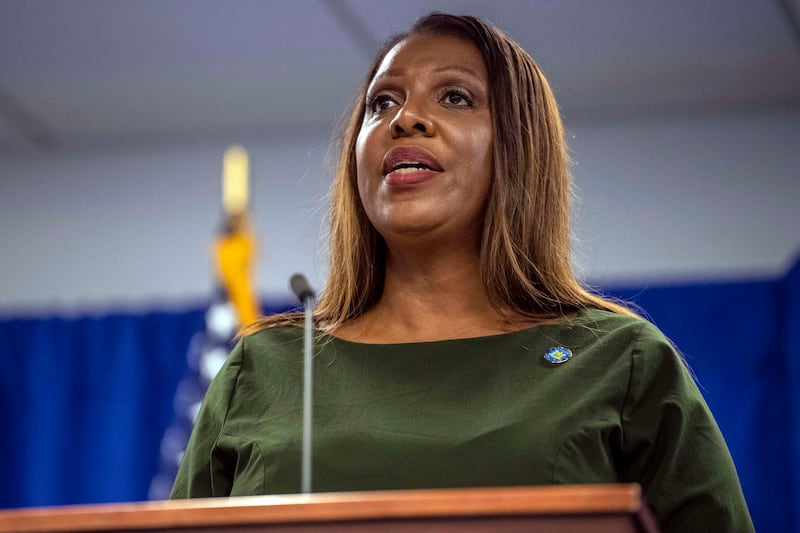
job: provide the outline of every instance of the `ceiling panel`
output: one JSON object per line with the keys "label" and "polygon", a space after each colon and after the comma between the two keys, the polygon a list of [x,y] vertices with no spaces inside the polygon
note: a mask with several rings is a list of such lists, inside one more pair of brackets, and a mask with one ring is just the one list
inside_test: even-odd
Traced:
{"label": "ceiling panel", "polygon": [[[727,111],[771,106],[800,106],[800,49],[776,2],[677,1],[662,3],[628,0],[496,1],[282,0],[273,1],[105,0],[6,0],[0,3],[0,87],[54,134],[62,150],[88,143],[245,133],[270,135],[288,129],[329,128],[348,102],[378,44],[387,36],[408,27],[419,15],[434,10],[475,14],[496,22],[528,49],[548,74],[567,117],[590,120],[599,117]],[[28,135],[5,116],[0,131],[0,153],[15,153]]]}

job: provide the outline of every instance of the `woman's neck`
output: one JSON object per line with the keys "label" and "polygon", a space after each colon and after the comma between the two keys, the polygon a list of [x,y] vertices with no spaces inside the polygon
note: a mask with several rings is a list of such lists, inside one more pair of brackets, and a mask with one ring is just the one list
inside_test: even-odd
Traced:
{"label": "woman's neck", "polygon": [[363,315],[333,332],[337,336],[348,340],[372,343],[420,342],[483,336],[513,331],[530,324],[511,321],[498,312],[491,304],[482,281],[478,254],[450,248],[449,254],[441,250],[433,254],[388,254],[383,292],[379,301]]}

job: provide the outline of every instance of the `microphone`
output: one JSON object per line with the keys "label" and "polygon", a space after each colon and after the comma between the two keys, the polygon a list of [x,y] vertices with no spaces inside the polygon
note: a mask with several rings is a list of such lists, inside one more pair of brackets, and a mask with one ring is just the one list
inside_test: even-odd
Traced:
{"label": "microphone", "polygon": [[311,479],[312,423],[313,377],[312,352],[313,319],[312,315],[314,299],[314,294],[307,280],[302,274],[296,273],[290,278],[290,286],[292,290],[303,305],[305,314],[304,329],[304,350],[303,407],[302,456],[301,471],[301,493],[311,493]]}
{"label": "microphone", "polygon": [[300,301],[305,307],[307,298],[314,299],[314,294],[305,276],[299,273],[295,273],[290,280],[290,287]]}

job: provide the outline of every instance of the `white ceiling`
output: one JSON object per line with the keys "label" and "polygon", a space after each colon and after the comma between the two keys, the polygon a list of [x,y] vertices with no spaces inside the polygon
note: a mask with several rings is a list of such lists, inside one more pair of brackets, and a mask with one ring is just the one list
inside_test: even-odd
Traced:
{"label": "white ceiling", "polygon": [[0,0],[0,155],[59,151],[88,146],[185,141],[197,138],[300,134],[317,128],[327,131],[344,109],[374,52],[388,35],[406,28],[420,15],[433,10],[482,15],[502,27],[534,56],[548,75],[568,121],[727,112],[800,107],[800,36],[792,31],[792,12],[798,13],[798,0],[674,0],[667,2],[632,0],[447,1],[405,0],[68,0]]}

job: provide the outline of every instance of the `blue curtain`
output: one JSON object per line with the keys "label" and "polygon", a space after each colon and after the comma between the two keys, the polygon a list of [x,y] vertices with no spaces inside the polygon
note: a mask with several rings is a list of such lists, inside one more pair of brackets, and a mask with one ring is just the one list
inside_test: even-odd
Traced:
{"label": "blue curtain", "polygon": [[203,311],[198,309],[182,312],[98,316],[92,317],[0,320],[0,427],[3,433],[0,445],[0,507],[30,506],[139,500],[146,498],[148,485],[158,464],[160,437],[171,418],[171,407],[176,385],[185,370],[184,356],[190,337],[203,325]]}
{"label": "blue curtain", "polygon": [[[159,463],[159,444],[164,431],[172,419],[172,402],[177,384],[186,372],[185,354],[192,335],[204,329],[203,308],[182,311],[67,318],[52,317],[0,320],[0,429],[0,508],[12,507],[144,500]],[[716,283],[605,288],[604,292],[636,303],[678,346],[693,369],[731,449],[756,526],[759,531],[792,531],[800,521],[800,318],[800,262],[782,279]],[[270,311],[287,307],[281,303],[271,304]]]}

